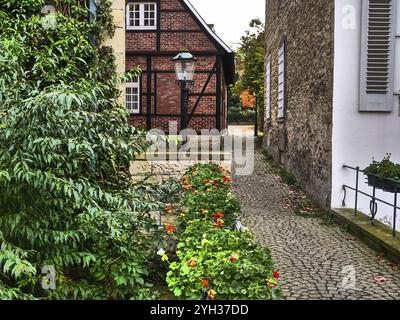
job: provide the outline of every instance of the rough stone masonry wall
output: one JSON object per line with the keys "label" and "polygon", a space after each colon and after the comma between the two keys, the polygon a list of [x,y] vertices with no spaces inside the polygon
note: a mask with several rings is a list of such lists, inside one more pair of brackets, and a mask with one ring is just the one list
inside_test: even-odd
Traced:
{"label": "rough stone masonry wall", "polygon": [[[265,123],[266,136],[264,144],[277,161],[284,165],[285,169],[294,174],[309,195],[327,209],[330,204],[331,174],[332,99],[333,93],[333,64],[334,0],[267,0],[266,13],[266,57],[271,56],[271,121]],[[281,45],[284,36],[286,36],[286,118],[282,121],[277,120],[278,76],[278,49]]]}

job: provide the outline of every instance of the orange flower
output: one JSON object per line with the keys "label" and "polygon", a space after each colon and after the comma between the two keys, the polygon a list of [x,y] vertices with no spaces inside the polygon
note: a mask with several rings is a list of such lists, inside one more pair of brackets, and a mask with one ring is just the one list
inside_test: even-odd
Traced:
{"label": "orange flower", "polygon": [[215,290],[211,289],[208,291],[208,297],[210,300],[214,300],[217,294],[217,292]]}
{"label": "orange flower", "polygon": [[187,191],[191,191],[193,188],[192,189],[193,185],[192,183],[183,183],[182,188],[183,190]]}
{"label": "orange flower", "polygon": [[266,283],[267,284],[269,289],[274,289],[277,285],[278,287],[278,282],[277,278],[272,278],[268,279],[265,279]]}
{"label": "orange flower", "polygon": [[218,227],[221,228],[225,226],[225,223],[223,219],[217,219],[216,224],[214,224],[214,227]]}
{"label": "orange flower", "polygon": [[166,225],[166,230],[169,235],[174,233],[177,229],[177,227],[169,224]]}
{"label": "orange flower", "polygon": [[170,206],[166,208],[166,211],[169,215],[170,214],[173,212],[173,208],[174,207]]}
{"label": "orange flower", "polygon": [[195,268],[197,265],[197,260],[194,258],[192,258],[187,261],[187,265],[193,268]]}
{"label": "orange flower", "polygon": [[208,280],[202,280],[202,286],[204,287],[208,287],[209,285],[209,284]]}

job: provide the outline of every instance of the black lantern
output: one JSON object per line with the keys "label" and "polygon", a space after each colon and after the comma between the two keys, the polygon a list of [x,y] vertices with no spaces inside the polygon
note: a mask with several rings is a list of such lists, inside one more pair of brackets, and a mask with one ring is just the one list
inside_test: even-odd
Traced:
{"label": "black lantern", "polygon": [[189,90],[190,86],[193,82],[195,72],[196,64],[197,59],[189,52],[181,52],[172,59],[175,68],[176,78],[180,85],[181,89],[181,130],[187,129],[188,123],[188,112],[189,94]]}

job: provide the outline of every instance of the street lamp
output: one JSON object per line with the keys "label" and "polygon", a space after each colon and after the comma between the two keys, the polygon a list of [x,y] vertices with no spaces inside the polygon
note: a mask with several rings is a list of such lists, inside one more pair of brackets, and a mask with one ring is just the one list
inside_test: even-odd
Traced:
{"label": "street lamp", "polygon": [[187,52],[182,52],[176,55],[172,60],[174,64],[177,81],[178,81],[181,88],[181,130],[187,129],[188,124],[188,114],[189,94],[189,90],[190,86],[193,82],[196,65],[197,60],[191,53]]}

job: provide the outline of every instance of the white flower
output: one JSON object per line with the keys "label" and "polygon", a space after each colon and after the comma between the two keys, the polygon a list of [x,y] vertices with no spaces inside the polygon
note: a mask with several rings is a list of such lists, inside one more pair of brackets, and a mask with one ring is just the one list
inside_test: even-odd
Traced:
{"label": "white flower", "polygon": [[160,251],[157,252],[157,255],[161,256],[165,255],[165,252],[162,248],[158,250]]}

